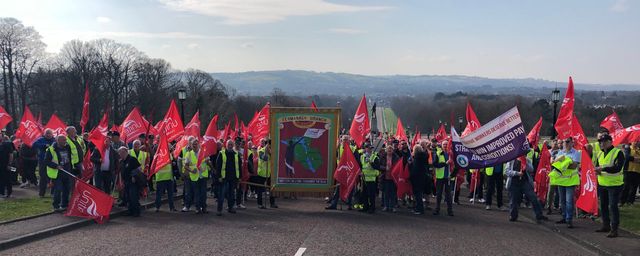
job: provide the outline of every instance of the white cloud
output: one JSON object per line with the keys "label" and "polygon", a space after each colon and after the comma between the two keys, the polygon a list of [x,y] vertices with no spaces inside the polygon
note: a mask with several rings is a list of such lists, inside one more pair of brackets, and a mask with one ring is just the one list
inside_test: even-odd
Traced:
{"label": "white cloud", "polygon": [[245,43],[241,44],[241,47],[244,48],[253,48],[254,46],[254,44],[252,43]]}
{"label": "white cloud", "polygon": [[111,19],[108,17],[106,17],[100,16],[96,18],[96,21],[100,23],[107,23],[111,22]]}
{"label": "white cloud", "polygon": [[365,31],[356,29],[344,28],[332,28],[328,30],[332,33],[343,34],[359,34],[368,33]]}
{"label": "white cloud", "polygon": [[321,15],[335,13],[350,13],[366,11],[376,11],[389,9],[391,7],[383,6],[360,6],[339,4],[326,2],[325,0],[157,0],[171,10],[189,12],[205,15],[224,18],[224,23],[237,25],[244,24],[252,24],[269,23],[283,20],[292,16],[304,16]]}
{"label": "white cloud", "polygon": [[616,2],[611,6],[610,10],[616,12],[624,12],[628,10],[629,8],[628,1],[626,0],[616,0]]}
{"label": "white cloud", "polygon": [[187,45],[187,48],[192,49],[200,48],[199,47],[200,45],[196,43],[191,43]]}

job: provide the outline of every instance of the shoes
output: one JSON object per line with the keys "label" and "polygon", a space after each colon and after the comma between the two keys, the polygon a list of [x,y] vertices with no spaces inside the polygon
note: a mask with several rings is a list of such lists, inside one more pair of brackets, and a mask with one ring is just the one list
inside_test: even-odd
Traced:
{"label": "shoes", "polygon": [[485,203],[485,199],[481,198],[477,201],[480,203]]}
{"label": "shoes", "polygon": [[271,208],[277,208],[279,207],[275,204],[271,204],[270,207]]}
{"label": "shoes", "polygon": [[391,208],[390,212],[395,213],[398,211],[394,208]]}
{"label": "shoes", "polygon": [[567,223],[565,219],[563,219],[559,221],[556,221],[556,224],[566,224]]}
{"label": "shoes", "polygon": [[207,214],[210,212],[205,209],[202,209],[201,212],[203,214]]}
{"label": "shoes", "polygon": [[547,211],[547,215],[551,215],[552,213],[552,211],[550,207]]}
{"label": "shoes", "polygon": [[24,182],[26,183],[22,183],[19,187],[20,188],[24,188],[28,186],[28,183]]}
{"label": "shoes", "polygon": [[245,208],[247,207],[242,204],[238,204],[237,207],[239,209],[247,209]]}
{"label": "shoes", "polygon": [[542,217],[537,218],[538,220],[547,221],[549,220],[549,218],[545,216],[540,216]]}
{"label": "shoes", "polygon": [[573,226],[572,222],[568,222],[567,224],[567,228],[571,228],[570,229],[575,227]]}
{"label": "shoes", "polygon": [[230,212],[228,213],[234,214],[237,212],[235,211],[237,210],[231,209],[227,211]]}
{"label": "shoes", "polygon": [[171,208],[170,210],[171,212],[175,212],[178,210],[175,208]]}
{"label": "shoes", "polygon": [[613,238],[618,237],[618,231],[615,229],[612,230],[608,233],[607,238]]}
{"label": "shoes", "polygon": [[608,226],[602,226],[601,228],[595,231],[595,232],[602,233],[610,232],[611,230],[612,229]]}
{"label": "shoes", "polygon": [[184,208],[180,211],[183,212],[189,212],[190,210],[190,209],[186,207],[182,207]]}
{"label": "shoes", "polygon": [[[337,208],[336,207],[328,206],[324,208],[326,209],[324,210],[337,210]],[[266,210],[266,207],[265,208]]]}
{"label": "shoes", "polygon": [[221,211],[217,211],[216,216],[222,216],[222,212]]}
{"label": "shoes", "polygon": [[516,222],[517,220],[517,218],[509,218],[509,221],[512,222]]}
{"label": "shoes", "polygon": [[485,210],[491,210],[491,206],[487,205],[485,208]]}
{"label": "shoes", "polygon": [[258,209],[265,209],[267,208],[263,205],[258,205]]}
{"label": "shoes", "polygon": [[382,210],[382,212],[387,212],[388,210],[388,208],[387,207],[383,207]]}
{"label": "shoes", "polygon": [[452,211],[449,211],[447,214],[448,216],[453,217],[454,215]]}
{"label": "shoes", "polygon": [[422,215],[425,213],[416,211],[412,213],[415,215]]}
{"label": "shoes", "polygon": [[156,208],[155,212],[157,213],[161,210],[159,208]]}
{"label": "shoes", "polygon": [[497,208],[499,209],[497,210],[501,211],[505,211],[508,209],[502,206]]}
{"label": "shoes", "polygon": [[201,214],[202,213],[200,209],[196,209],[195,212],[195,214]]}
{"label": "shoes", "polygon": [[440,214],[438,210],[434,210],[436,211],[433,211],[432,215],[436,216],[440,215]]}

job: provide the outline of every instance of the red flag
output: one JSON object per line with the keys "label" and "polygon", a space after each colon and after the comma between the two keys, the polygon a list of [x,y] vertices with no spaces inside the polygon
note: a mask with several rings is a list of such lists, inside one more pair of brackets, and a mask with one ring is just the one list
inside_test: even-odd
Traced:
{"label": "red flag", "polygon": [[119,126],[115,124],[113,124],[110,130],[110,131],[115,132],[121,132],[120,126]]}
{"label": "red flag", "polygon": [[109,220],[109,215],[113,206],[114,198],[94,187],[80,180],[76,180],[72,198],[71,198],[68,210],[65,214],[65,216],[73,216],[91,219],[93,219],[100,224],[104,223]]}
{"label": "red flag", "polygon": [[318,109],[314,101],[312,100],[311,104],[311,108],[316,112],[318,112]]}
{"label": "red flag", "polygon": [[2,129],[13,120],[12,118],[1,105],[0,108],[0,129]]}
{"label": "red flag", "polygon": [[398,117],[396,135],[395,134],[396,139],[397,139],[401,141],[408,141],[408,139],[403,126],[401,119]]}
{"label": "red flag", "polygon": [[370,123],[368,114],[368,110],[366,100],[366,95],[363,95],[355,114],[351,124],[349,132],[351,137],[356,143],[360,147],[361,147],[370,131]]}
{"label": "red flag", "polygon": [[40,127],[44,127],[42,124],[42,113],[40,110],[38,117],[37,122],[40,126]]}
{"label": "red flag", "polygon": [[468,101],[466,111],[466,116],[467,124],[465,129],[460,136],[464,136],[474,131],[479,128],[481,124],[476,115],[470,103]]}
{"label": "red flag", "polygon": [[121,137],[123,137],[125,142],[129,143],[137,139],[139,135],[144,134],[147,130],[149,124],[147,122],[142,116],[138,108],[134,107],[133,109],[123,122],[120,127],[121,131]]}
{"label": "red flag", "polygon": [[574,148],[581,150],[588,144],[588,140],[587,140],[582,128],[577,117],[577,116],[574,115],[571,122],[572,127],[571,136],[574,140]]}
{"label": "red flag", "polygon": [[36,122],[29,108],[25,106],[23,116],[18,129],[15,134],[17,138],[21,139],[23,143],[31,147],[38,138],[42,136],[42,131],[40,126]]}
{"label": "red flag", "polygon": [[573,116],[574,104],[575,101],[574,96],[574,87],[573,82],[571,77],[569,77],[569,82],[565,97],[561,106],[556,123],[555,124],[555,128],[558,134],[557,139],[564,139],[571,136],[573,126],[572,128],[571,120]]}
{"label": "red flag", "polygon": [[183,135],[184,131],[184,127],[182,119],[180,117],[176,104],[174,100],[172,100],[162,122],[161,127],[158,131],[166,136],[168,141],[173,141],[179,138]]}
{"label": "red flag", "polygon": [[582,173],[580,179],[581,177],[580,194],[578,199],[576,202],[576,206],[581,209],[589,213],[596,215],[598,214],[597,182],[597,179],[593,164],[593,163],[586,150],[582,150],[582,154],[581,169]]}
{"label": "red flag", "polygon": [[416,128],[415,136],[413,138],[411,143],[411,147],[415,146],[420,141],[421,135],[420,131]]}
{"label": "red flag", "polygon": [[638,124],[622,129],[618,130],[614,133],[612,135],[613,141],[613,145],[618,146],[616,145],[623,144],[628,144],[632,142],[639,141],[640,141],[640,124]]}
{"label": "red flag", "polygon": [[225,126],[221,135],[221,139],[226,143],[227,140],[230,135],[230,121],[228,121],[228,122]]}
{"label": "red flag", "polygon": [[547,194],[549,189],[549,179],[548,175],[551,170],[551,164],[550,160],[551,156],[546,143],[545,143],[542,148],[540,159],[536,172],[535,181],[535,185],[534,190],[540,201],[543,206],[546,201]]}
{"label": "red flag", "polygon": [[345,150],[342,155],[339,162],[337,167],[334,173],[334,177],[336,181],[340,184],[340,197],[342,201],[347,201],[349,195],[355,186],[358,180],[361,170],[359,165],[352,152],[350,147],[346,144],[344,145]]}
{"label": "red flag", "polygon": [[108,112],[104,112],[103,116],[98,125],[95,129],[99,130],[99,132],[105,136],[107,136],[109,128],[108,123],[109,123],[108,116]]}
{"label": "red flag", "polygon": [[185,126],[184,131],[184,136],[179,140],[174,149],[173,154],[174,158],[179,156],[182,149],[188,145],[188,140],[190,136],[192,136],[196,138],[200,138],[200,129],[201,125],[199,117],[199,111],[197,111],[194,115],[189,123]]}
{"label": "red flag", "polygon": [[202,144],[201,148],[198,155],[198,161],[197,166],[200,166],[204,159],[216,153],[218,149],[217,150],[217,145],[216,138],[218,138],[218,134],[217,125],[218,115],[215,115],[211,120],[203,137]]}
{"label": "red flag", "polygon": [[53,133],[55,136],[60,135],[65,135],[66,137],[66,129],[67,125],[54,113],[49,120],[48,124],[43,128],[53,130]]}
{"label": "red flag", "polygon": [[529,141],[532,146],[532,147],[536,147],[538,145],[539,139],[539,134],[542,124],[542,117],[540,117],[538,121],[534,126],[527,136],[527,140]]}
{"label": "red flag", "polygon": [[259,145],[260,140],[269,136],[270,130],[269,123],[269,119],[270,105],[268,102],[254,117],[249,123],[247,128],[248,132],[252,135],[252,143],[255,145]]}
{"label": "red flag", "polygon": [[478,184],[480,180],[479,170],[475,169],[473,169],[472,172],[470,185],[469,189],[470,193],[475,193],[475,190],[478,186]]}
{"label": "red flag", "polygon": [[440,126],[436,134],[435,133],[435,137],[437,141],[437,142],[441,142],[447,139],[447,136],[444,124],[440,124]]}
{"label": "red flag", "polygon": [[392,177],[397,187],[397,197],[404,197],[404,195],[412,195],[412,190],[411,185],[409,182],[409,176],[408,165],[403,164],[404,161],[398,161],[394,165],[392,169]]}
{"label": "red flag", "polygon": [[625,129],[621,122],[616,112],[614,110],[613,113],[605,118],[600,124],[600,127],[606,128],[609,132],[610,134],[614,134],[617,130],[621,129]]}
{"label": "red flag", "polygon": [[85,154],[83,162],[82,161],[83,168],[80,179],[85,182],[89,181],[94,175],[94,165],[90,158],[91,158],[91,152],[87,151]]}
{"label": "red flag", "polygon": [[163,135],[160,135],[160,141],[155,153],[153,161],[149,170],[148,178],[150,178],[162,168],[166,166],[167,164],[171,164],[171,159],[169,153],[169,148],[167,140],[167,136]]}
{"label": "red flag", "polygon": [[89,118],[89,87],[87,82],[85,89],[84,99],[83,104],[82,116],[80,121],[80,125],[82,129],[82,133],[84,133],[85,127],[88,122]]}

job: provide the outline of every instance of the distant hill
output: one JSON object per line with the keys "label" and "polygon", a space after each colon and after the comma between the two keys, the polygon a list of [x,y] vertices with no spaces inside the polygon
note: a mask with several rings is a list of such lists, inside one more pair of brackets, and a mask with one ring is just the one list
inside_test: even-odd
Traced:
{"label": "distant hill", "polygon": [[[424,75],[413,76],[407,75],[371,76],[343,73],[303,71],[297,70],[283,70],[279,71],[261,71],[234,73],[212,73],[211,75],[226,85],[237,90],[239,94],[267,95],[275,88],[279,88],[291,95],[305,95],[324,94],[345,96],[352,95],[360,95],[364,92],[370,95],[389,96],[443,92],[448,93],[460,91],[472,93],[497,94],[517,94],[525,96],[531,96],[548,95],[551,89],[557,86],[562,89],[566,87],[566,81],[558,82],[532,78],[520,79],[497,79],[478,77],[454,75],[450,76]],[[575,83],[576,90],[591,91],[640,91],[640,85],[608,85]]]}

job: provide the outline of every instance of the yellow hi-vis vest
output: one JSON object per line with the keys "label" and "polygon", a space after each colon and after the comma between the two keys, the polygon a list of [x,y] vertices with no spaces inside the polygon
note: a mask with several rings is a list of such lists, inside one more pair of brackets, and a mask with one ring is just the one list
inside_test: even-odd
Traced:
{"label": "yellow hi-vis vest", "polygon": [[[266,149],[263,147],[262,147],[258,149],[258,158],[257,175],[261,177],[267,178],[270,177],[270,173],[268,161],[264,160],[259,156],[262,154],[266,154]],[[255,154],[254,157],[256,157]]]}
{"label": "yellow hi-vis vest", "polygon": [[[225,178],[226,176],[226,164],[227,160],[226,151],[227,150],[223,149],[220,152],[222,161],[221,170],[220,169],[221,174],[221,178]],[[234,156],[235,165],[235,169],[236,177],[239,178],[240,176],[240,171],[239,162],[240,164],[239,158],[239,154],[236,152]]]}
{"label": "yellow hi-vis vest", "polygon": [[361,154],[362,172],[365,179],[365,182],[375,182],[376,178],[380,174],[379,170],[377,170],[373,168],[371,163],[377,158],[377,154],[372,154],[369,159],[369,161],[366,161],[366,156],[364,153],[362,156]]}
{"label": "yellow hi-vis vest", "polygon": [[[338,149],[338,156],[337,161],[338,165],[341,157],[342,157],[344,150],[344,146],[345,145],[341,144]],[[355,154],[357,149],[356,146],[351,145],[348,147],[350,147],[353,154]]]}
{"label": "yellow hi-vis vest", "polygon": [[[67,143],[70,147],[71,151],[71,161],[72,167],[73,167],[81,161],[81,156],[78,155],[78,151],[76,146],[72,139],[67,136],[66,139]],[[75,141],[80,147],[81,153],[84,154],[85,150],[84,141],[80,136],[76,136],[76,140]]]}
{"label": "yellow hi-vis vest", "polygon": [[553,169],[548,175],[550,178],[550,184],[560,186],[566,187],[571,186],[575,186],[580,184],[580,179],[578,175],[578,169],[569,169],[569,167],[573,162],[571,158],[566,156],[560,161],[554,162],[552,165]]}
{"label": "yellow hi-vis vest", "polygon": [[493,175],[494,167],[486,167],[485,169],[485,173],[487,176],[491,176]]}
{"label": "yellow hi-vis vest", "polygon": [[[47,165],[46,168],[47,172],[47,176],[51,179],[56,179],[58,176],[58,172],[60,171],[56,168],[52,168]],[[59,164],[58,157],[53,146],[49,146],[47,149],[47,150],[52,156],[52,162]]]}
{"label": "yellow hi-vis vest", "polygon": [[[438,158],[438,162],[441,163],[445,163],[446,161],[445,157],[442,150],[439,147],[436,152],[436,154]],[[442,179],[447,177],[444,177],[445,167],[440,167],[442,168],[436,168],[435,173],[436,171],[436,179]]]}
{"label": "yellow hi-vis vest", "polygon": [[129,155],[130,155],[138,160],[138,161],[141,166],[141,168],[140,166],[142,172],[145,172],[145,168],[146,160],[148,156],[147,152],[145,152],[141,150],[138,151],[140,152],[136,155],[134,148],[129,150]]}
{"label": "yellow hi-vis vest", "polygon": [[190,164],[189,164],[192,170],[194,169],[198,170],[194,173],[192,172],[188,172],[190,180],[193,181],[197,181],[201,178],[208,178],[209,174],[208,173],[210,168],[208,164],[207,164],[204,160],[199,169],[196,165],[197,165],[197,153],[193,150],[186,152],[185,159],[189,159]]}
{"label": "yellow hi-vis vest", "polygon": [[[597,176],[598,184],[600,186],[610,187],[613,186],[620,186],[624,184],[623,174],[622,169],[620,172],[614,173],[601,172],[601,174]],[[601,167],[612,166],[619,153],[622,152],[617,148],[613,148],[609,153],[605,155],[604,151],[600,151],[599,157],[597,158],[598,164]]]}
{"label": "yellow hi-vis vest", "polygon": [[[172,168],[172,164],[170,163],[166,164],[166,165],[156,172],[155,176],[155,180],[156,182],[172,180],[173,176]],[[169,156],[172,161],[173,159],[173,157],[170,153]]]}

